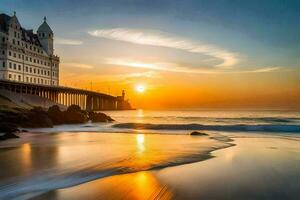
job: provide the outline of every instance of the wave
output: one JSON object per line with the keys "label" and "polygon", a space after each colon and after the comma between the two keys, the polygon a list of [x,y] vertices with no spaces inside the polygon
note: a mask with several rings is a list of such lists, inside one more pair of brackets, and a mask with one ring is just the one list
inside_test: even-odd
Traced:
{"label": "wave", "polygon": [[193,123],[191,124],[160,124],[140,123],[119,123],[121,124],[116,124],[112,126],[116,128],[131,129],[137,129],[160,130],[196,130],[219,131],[237,132],[238,131],[249,132],[253,131],[254,132],[281,132],[300,133],[300,125],[280,125],[268,124],[250,125],[246,124],[226,125],[206,125]]}
{"label": "wave", "polygon": [[[300,118],[298,117],[225,117],[212,117],[192,116],[143,116],[144,121],[145,120],[152,120],[150,119],[159,120],[179,120],[188,121],[186,120],[195,121],[203,121],[222,122],[247,122],[266,123],[296,123],[300,122]],[[126,116],[122,117],[118,117],[121,118],[129,118]]]}

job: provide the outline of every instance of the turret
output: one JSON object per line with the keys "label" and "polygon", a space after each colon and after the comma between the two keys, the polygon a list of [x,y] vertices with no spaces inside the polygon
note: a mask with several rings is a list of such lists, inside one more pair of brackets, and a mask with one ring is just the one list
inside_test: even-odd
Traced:
{"label": "turret", "polygon": [[125,92],[126,91],[122,90],[122,96],[123,102],[125,99]]}
{"label": "turret", "polygon": [[53,45],[53,32],[49,26],[46,21],[46,17],[44,17],[44,21],[39,27],[37,31],[38,37],[43,49],[50,55],[53,55],[53,50],[54,52]]}

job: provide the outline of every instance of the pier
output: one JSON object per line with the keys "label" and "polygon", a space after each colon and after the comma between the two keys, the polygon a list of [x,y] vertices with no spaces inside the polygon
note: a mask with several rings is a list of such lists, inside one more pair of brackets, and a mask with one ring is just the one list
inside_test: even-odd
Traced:
{"label": "pier", "polygon": [[65,106],[69,106],[74,104],[80,106],[82,109],[90,111],[111,110],[121,110],[130,109],[130,106],[128,102],[124,100],[124,92],[122,96],[114,96],[106,94],[93,91],[86,90],[75,88],[60,86],[40,85],[20,82],[4,80],[0,80],[0,89],[8,90],[8,91],[21,94],[19,95],[26,94],[35,95],[49,100],[57,104],[60,104]]}

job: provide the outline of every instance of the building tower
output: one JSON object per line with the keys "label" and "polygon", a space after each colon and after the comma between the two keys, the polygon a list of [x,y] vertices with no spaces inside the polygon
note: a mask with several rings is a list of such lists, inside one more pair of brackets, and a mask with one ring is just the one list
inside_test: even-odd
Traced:
{"label": "building tower", "polygon": [[46,21],[46,17],[44,17],[44,21],[39,27],[37,31],[38,38],[43,48],[48,54],[49,55],[53,55],[54,51],[53,46],[53,32],[49,26]]}

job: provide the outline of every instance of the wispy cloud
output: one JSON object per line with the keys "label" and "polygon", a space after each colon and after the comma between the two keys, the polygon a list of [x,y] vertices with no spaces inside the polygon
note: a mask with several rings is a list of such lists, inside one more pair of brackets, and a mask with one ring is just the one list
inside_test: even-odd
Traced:
{"label": "wispy cloud", "polygon": [[56,44],[67,45],[79,45],[83,44],[83,42],[79,40],[68,39],[64,38],[56,38],[55,41]]}
{"label": "wispy cloud", "polygon": [[250,71],[249,72],[255,73],[259,73],[270,72],[277,71],[282,68],[278,67],[264,67],[266,68],[261,68]]}
{"label": "wispy cloud", "polygon": [[157,62],[147,63],[136,60],[125,59],[119,58],[110,58],[105,60],[105,64],[133,67],[137,68],[141,68],[155,70],[173,72],[189,73],[202,74],[219,74],[224,73],[222,74],[239,73],[264,73],[277,71],[281,69],[281,67],[266,67],[258,68],[251,70],[236,70],[214,69],[208,69],[198,68],[182,65],[176,63],[164,62]]}
{"label": "wispy cloud", "polygon": [[62,63],[63,66],[70,67],[81,68],[86,69],[90,69],[94,68],[94,66],[86,64],[78,63]]}
{"label": "wispy cloud", "polygon": [[93,36],[122,41],[138,44],[155,46],[164,47],[182,50],[193,53],[197,53],[202,54],[216,58],[221,60],[221,64],[215,65],[218,67],[230,67],[238,63],[239,59],[238,54],[221,48],[217,46],[210,44],[206,44],[179,37],[173,36],[166,33],[155,31],[146,31],[137,29],[119,28],[112,29],[100,29],[87,32]]}

